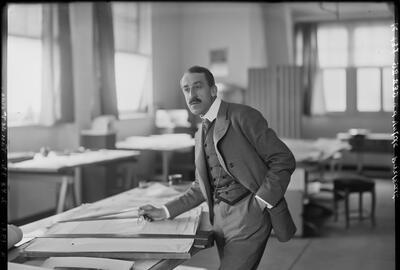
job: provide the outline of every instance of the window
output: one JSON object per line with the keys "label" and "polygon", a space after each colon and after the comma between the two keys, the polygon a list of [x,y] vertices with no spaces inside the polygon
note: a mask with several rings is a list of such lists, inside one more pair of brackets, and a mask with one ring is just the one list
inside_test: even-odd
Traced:
{"label": "window", "polygon": [[8,7],[8,26],[7,49],[7,114],[8,122],[9,126],[18,125],[34,124],[38,121],[41,105],[42,73],[42,42],[41,38],[42,20],[42,6],[38,4],[34,4],[30,5],[26,4],[22,5],[15,4]]}
{"label": "window", "polygon": [[354,66],[382,66],[391,65],[393,61],[393,57],[391,45],[391,40],[393,35],[390,24],[373,25],[371,23],[367,25],[354,26],[354,46],[353,50],[354,58]]}
{"label": "window", "polygon": [[382,79],[382,85],[383,99],[382,97],[383,107],[384,111],[392,111],[393,109],[393,89],[392,68],[383,68]]}
{"label": "window", "polygon": [[347,66],[348,62],[348,50],[347,52],[348,44],[348,32],[345,27],[337,26],[328,26],[324,27],[319,27],[317,31],[318,54],[319,56],[319,65],[322,67],[340,67]]}
{"label": "window", "polygon": [[357,111],[380,111],[380,102],[381,98],[380,93],[380,70],[377,68],[358,68],[357,71]]}
{"label": "window", "polygon": [[390,113],[393,109],[393,104],[391,66],[393,61],[393,56],[391,46],[391,40],[393,36],[391,29],[390,22],[354,22],[352,23],[330,23],[320,24],[317,29],[318,61],[323,77],[322,81],[327,112],[380,112],[385,111]]}
{"label": "window", "polygon": [[116,78],[117,100],[119,112],[121,113],[133,111],[138,111],[141,105],[140,102],[142,99],[143,92],[145,88],[146,74],[148,67],[149,61],[147,57],[135,54],[126,53],[120,52],[116,52],[115,56]]}
{"label": "window", "polygon": [[323,81],[325,102],[327,111],[335,112],[346,111],[346,72],[342,69],[325,69],[322,74]]}
{"label": "window", "polygon": [[117,104],[120,117],[125,118],[135,113],[148,111],[150,102],[152,85],[151,74],[151,38],[150,15],[150,5],[147,3],[112,2],[113,19],[115,47],[115,71],[117,98]]}

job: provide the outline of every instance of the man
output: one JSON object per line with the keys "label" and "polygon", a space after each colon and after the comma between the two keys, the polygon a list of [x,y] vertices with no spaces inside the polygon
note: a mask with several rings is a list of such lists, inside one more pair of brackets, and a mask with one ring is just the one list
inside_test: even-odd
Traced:
{"label": "man", "polygon": [[140,206],[139,214],[144,216],[149,220],[161,220],[167,218],[173,218],[207,200],[209,208],[210,218],[220,259],[220,270],[246,269],[256,269],[262,256],[272,228],[280,241],[287,241],[294,235],[296,228],[288,210],[284,195],[292,174],[295,168],[295,160],[292,153],[268,126],[267,122],[257,110],[245,105],[224,102],[217,97],[217,89],[213,76],[209,70],[203,67],[193,66],[187,70],[183,76],[180,83],[187,105],[192,113],[200,116],[203,120],[203,124],[196,134],[195,154],[196,178],[191,187],[180,197],[167,203],[161,209],[150,205]]}

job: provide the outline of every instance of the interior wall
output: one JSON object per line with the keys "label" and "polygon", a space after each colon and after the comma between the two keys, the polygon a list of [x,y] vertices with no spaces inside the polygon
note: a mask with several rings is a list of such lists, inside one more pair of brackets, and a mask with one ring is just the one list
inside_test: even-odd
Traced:
{"label": "interior wall", "polygon": [[267,44],[267,36],[265,30],[265,23],[263,19],[263,12],[261,4],[253,4],[249,6],[249,32],[248,36],[249,42],[249,67],[253,68],[266,67],[268,62]]}
{"label": "interior wall", "polygon": [[263,18],[263,22],[266,39],[266,45],[268,61],[268,66],[287,65],[291,65],[294,63],[293,50],[293,31],[292,20],[290,11],[286,5],[281,3],[268,3],[261,6]]}
{"label": "interior wall", "polygon": [[78,133],[76,125],[71,123],[72,124],[64,124],[51,127],[32,126],[14,127],[8,127],[8,152],[29,151],[39,151],[41,147],[45,146],[54,150],[75,149],[78,145],[78,138],[76,134]]}
{"label": "interior wall", "polygon": [[249,67],[264,65],[266,61],[264,41],[264,33],[260,30],[261,24],[261,14],[258,3],[230,3],[222,2],[220,3],[188,3],[183,5],[183,23],[182,21],[183,33],[182,42],[183,66],[185,69],[193,65],[201,65],[209,67],[210,63],[209,55],[210,50],[227,48],[227,57],[228,75],[222,77],[216,76],[217,82],[225,82],[235,84],[243,88],[247,88],[248,78],[247,71]]}
{"label": "interior wall", "polygon": [[366,116],[319,116],[308,117],[304,116],[302,118],[302,137],[309,139],[315,139],[321,137],[335,137],[337,133],[341,132],[345,132],[352,128],[367,129],[374,133],[392,133],[392,116],[388,113],[382,113],[382,114]]}
{"label": "interior wall", "polygon": [[160,2],[152,3],[153,9],[153,53],[154,95],[154,103],[156,108],[173,109],[182,107],[182,102],[179,84],[182,68],[182,44],[181,40],[182,34],[182,14],[181,9],[182,3]]}

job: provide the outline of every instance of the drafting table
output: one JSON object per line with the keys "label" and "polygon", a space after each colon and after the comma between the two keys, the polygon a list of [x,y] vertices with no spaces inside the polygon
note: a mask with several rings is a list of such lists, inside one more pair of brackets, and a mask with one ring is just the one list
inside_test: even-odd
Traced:
{"label": "drafting table", "polygon": [[[311,165],[320,163],[332,160],[335,156],[337,154],[343,151],[352,149],[349,143],[341,141],[337,139],[325,138],[321,138],[316,140],[290,139],[282,139],[292,152],[296,160],[297,170],[306,169]],[[307,186],[305,181],[298,182],[300,181],[294,182],[292,180],[290,184],[296,185],[296,187],[304,190],[307,195]]]}
{"label": "drafting table", "polygon": [[316,140],[292,139],[282,139],[292,152],[296,160],[296,169],[292,175],[285,197],[288,203],[290,211],[297,228],[296,236],[303,236],[303,212],[304,210],[303,205],[307,202],[309,194],[311,193],[308,181],[308,176],[309,170],[319,166],[326,161],[330,161],[334,158],[336,154],[351,148],[347,142],[343,142],[337,139],[321,138]]}
{"label": "drafting table", "polygon": [[360,152],[377,152],[392,153],[393,149],[392,143],[393,139],[392,134],[386,133],[368,133],[364,135],[358,135],[360,139],[360,144],[353,146],[352,141],[357,135],[354,136],[348,133],[338,133],[337,136],[338,140],[347,141],[354,147],[358,147],[360,149],[353,149]]}
{"label": "drafting table", "polygon": [[356,153],[357,167],[357,171],[361,173],[364,161],[364,154],[368,153],[373,154],[393,154],[393,138],[392,134],[386,133],[370,133],[355,135],[348,133],[338,133],[337,138],[342,141],[347,142],[351,145],[351,152]]}
{"label": "drafting table", "polygon": [[[106,207],[112,207],[123,204],[130,205],[134,204],[141,205],[148,203],[150,201],[156,201],[155,205],[163,204],[175,196],[179,196],[182,192],[188,188],[189,184],[178,185],[173,188],[167,186],[159,183],[155,183],[146,189],[136,188],[124,192],[104,199],[91,204],[82,205],[64,212],[20,227],[23,232],[24,237],[18,247],[11,249],[8,253],[8,261],[18,263],[30,264],[33,262],[43,261],[48,257],[41,257],[39,256],[31,257],[24,254],[26,248],[33,242],[48,232],[60,225],[59,221],[65,220],[85,212],[88,207],[92,209],[102,209]],[[202,249],[212,246],[213,240],[211,230],[211,226],[208,220],[208,215],[207,208],[203,204],[192,210],[203,211],[199,223],[192,246],[187,254],[149,253],[140,253],[122,254],[125,260],[133,260],[135,264],[134,269],[143,270],[162,270],[173,269],[180,264]],[[104,255],[100,254],[94,255],[89,257],[99,257],[108,258]],[[161,189],[152,188],[156,186],[165,186]],[[157,242],[153,244],[157,245]]]}
{"label": "drafting table", "polygon": [[146,136],[133,136],[129,137],[122,141],[116,142],[116,149],[130,149],[141,150],[160,151],[162,154],[162,177],[163,181],[168,181],[167,177],[169,173],[169,161],[170,157],[173,152],[183,152],[192,150],[195,144],[194,138],[192,138],[189,134],[181,133],[175,133],[171,134],[167,134]]}
{"label": "drafting table", "polygon": [[8,171],[9,179],[16,180],[32,180],[50,181],[60,183],[60,186],[57,203],[57,213],[63,212],[65,204],[65,200],[69,190],[72,188],[70,192],[75,201],[76,206],[81,204],[81,168],[85,166],[104,165],[119,162],[135,162],[140,152],[136,151],[110,150],[102,149],[100,150],[79,152],[66,155],[58,155],[56,154],[45,157],[39,155],[32,159],[14,163],[8,162]]}

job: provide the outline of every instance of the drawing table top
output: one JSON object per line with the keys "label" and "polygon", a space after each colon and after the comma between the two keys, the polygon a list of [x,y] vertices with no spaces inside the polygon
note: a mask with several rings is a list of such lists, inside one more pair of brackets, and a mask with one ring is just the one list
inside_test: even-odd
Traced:
{"label": "drawing table top", "polygon": [[[82,205],[62,213],[21,226],[23,232],[24,238],[19,244],[19,246],[10,250],[8,254],[8,260],[13,262],[29,264],[36,261],[41,258],[27,258],[23,256],[23,249],[30,244],[29,241],[46,233],[48,229],[59,221],[67,219],[77,215],[88,207],[96,208],[109,207],[120,205],[125,202],[135,200],[141,204],[152,202],[156,206],[164,203],[173,197],[179,195],[183,189],[181,185],[176,189],[171,188],[151,189],[152,186],[160,187],[161,183],[156,183],[145,189],[136,188],[93,203],[89,205]],[[157,270],[172,269],[185,261],[197,252],[203,248],[211,246],[213,241],[211,233],[211,227],[208,221],[208,212],[203,212],[193,245],[186,256],[163,253],[150,253],[121,254],[120,259],[135,260],[135,269],[146,269]]]}
{"label": "drawing table top", "polygon": [[131,149],[145,151],[157,151],[162,153],[162,181],[168,181],[168,176],[170,168],[170,164],[169,163],[170,157],[173,152],[187,152],[192,150],[195,145],[195,141],[190,134],[182,133],[174,133],[170,134],[166,134],[145,136],[132,136],[125,139],[116,143],[116,149]]}
{"label": "drawing table top", "polygon": [[194,139],[188,134],[182,133],[174,133],[172,134],[167,134],[144,136],[133,136],[129,137],[122,141],[116,142],[116,148],[121,149],[149,150],[158,151],[181,151],[185,150],[190,149],[194,147],[195,143]]}
{"label": "drawing table top", "polygon": [[12,173],[61,173],[77,167],[96,165],[104,164],[112,162],[117,162],[131,160],[139,156],[140,152],[136,151],[116,150],[102,149],[100,150],[88,151],[76,153],[72,153],[67,155],[61,154],[55,154],[44,157],[38,155],[32,159],[14,163],[10,162],[8,164],[8,171]]}

